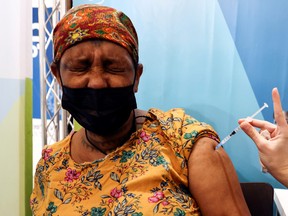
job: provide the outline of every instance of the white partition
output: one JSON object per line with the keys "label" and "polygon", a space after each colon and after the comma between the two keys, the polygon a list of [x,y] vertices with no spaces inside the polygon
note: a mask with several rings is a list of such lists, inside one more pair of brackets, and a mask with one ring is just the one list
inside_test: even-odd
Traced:
{"label": "white partition", "polygon": [[0,155],[1,172],[0,185],[0,214],[9,216],[29,215],[29,193],[31,193],[32,184],[31,180],[32,166],[32,133],[31,129],[32,115],[32,68],[31,49],[32,39],[31,35],[32,29],[32,3],[28,1],[18,0],[13,1],[3,1],[1,5],[2,9],[0,15],[1,24],[0,45],[0,87],[0,135],[1,139],[0,144],[1,148]]}

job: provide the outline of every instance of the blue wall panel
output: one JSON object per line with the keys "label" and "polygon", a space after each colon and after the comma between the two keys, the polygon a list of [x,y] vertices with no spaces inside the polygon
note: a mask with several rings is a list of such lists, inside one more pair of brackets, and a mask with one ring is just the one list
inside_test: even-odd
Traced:
{"label": "blue wall panel", "polygon": [[[251,1],[247,0],[237,1],[219,0],[219,3],[241,59],[259,105],[266,101],[270,104],[272,104],[272,99],[270,98],[267,100],[266,96],[271,94],[271,90],[273,87],[277,87],[282,97],[282,104],[285,110],[288,110],[287,78],[288,68],[288,12],[288,0],[264,1]],[[266,120],[273,121],[273,110],[269,109],[267,112],[263,113]]]}

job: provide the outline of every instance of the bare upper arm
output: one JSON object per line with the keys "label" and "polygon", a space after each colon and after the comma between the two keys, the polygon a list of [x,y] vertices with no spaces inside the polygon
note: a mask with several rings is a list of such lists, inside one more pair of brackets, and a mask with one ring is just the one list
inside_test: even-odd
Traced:
{"label": "bare upper arm", "polygon": [[223,148],[215,149],[217,142],[209,138],[200,138],[193,147],[188,162],[188,169],[189,189],[198,204],[203,215],[250,215],[248,208],[244,199],[235,169],[229,157],[226,153]]}

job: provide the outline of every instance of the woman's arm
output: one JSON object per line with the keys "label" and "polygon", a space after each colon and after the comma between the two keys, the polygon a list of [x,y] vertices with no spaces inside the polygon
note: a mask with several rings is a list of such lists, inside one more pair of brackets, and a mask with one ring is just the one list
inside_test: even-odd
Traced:
{"label": "woman's arm", "polygon": [[249,210],[245,201],[236,172],[230,159],[222,147],[216,151],[215,149],[217,142],[209,138],[200,138],[193,147],[188,163],[189,177],[189,189],[198,204],[203,215],[211,215],[215,216],[220,215],[222,216],[227,215],[240,216],[250,215]]}

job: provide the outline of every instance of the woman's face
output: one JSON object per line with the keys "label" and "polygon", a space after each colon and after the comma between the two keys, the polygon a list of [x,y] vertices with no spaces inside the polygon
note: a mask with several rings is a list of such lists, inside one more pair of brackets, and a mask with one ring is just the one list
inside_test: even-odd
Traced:
{"label": "woman's face", "polygon": [[136,72],[131,57],[126,49],[114,43],[107,41],[98,41],[84,41],[72,47],[65,51],[60,61],[60,71],[52,67],[51,68],[59,82],[60,75],[64,86],[72,88],[93,88],[98,89],[103,88],[124,87],[133,84],[135,74],[136,75],[135,84],[135,92],[137,90],[139,79],[142,73],[142,65],[139,65]]}

